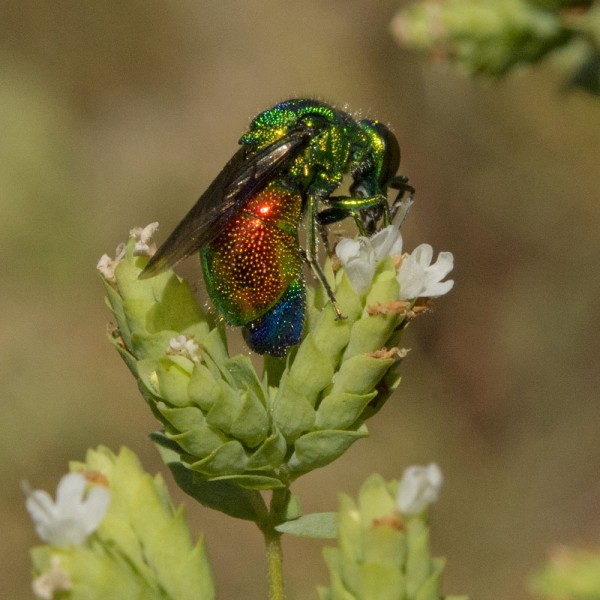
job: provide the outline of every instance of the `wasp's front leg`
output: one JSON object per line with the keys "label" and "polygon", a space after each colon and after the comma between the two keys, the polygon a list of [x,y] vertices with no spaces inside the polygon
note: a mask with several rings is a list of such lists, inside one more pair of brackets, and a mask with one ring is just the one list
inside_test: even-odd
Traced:
{"label": "wasp's front leg", "polygon": [[348,217],[353,218],[359,231],[360,235],[367,236],[372,235],[375,231],[375,224],[383,214],[385,224],[389,224],[391,221],[387,197],[383,195],[375,195],[370,197],[354,196],[338,196],[330,197],[326,200],[330,207],[318,213],[319,222],[325,224],[331,224],[342,220]]}

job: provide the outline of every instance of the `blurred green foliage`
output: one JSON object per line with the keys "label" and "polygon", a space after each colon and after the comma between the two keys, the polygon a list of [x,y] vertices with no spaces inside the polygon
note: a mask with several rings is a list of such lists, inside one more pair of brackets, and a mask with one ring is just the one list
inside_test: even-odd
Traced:
{"label": "blurred green foliage", "polygon": [[[385,122],[397,133],[403,152],[402,170],[417,188],[416,202],[403,229],[407,250],[424,241],[454,253],[456,287],[431,315],[412,324],[403,340],[410,348],[401,389],[370,422],[371,438],[347,452],[337,466],[311,472],[295,489],[306,512],[333,510],[338,489],[353,495],[371,471],[395,479],[408,464],[438,461],[448,481],[432,519],[434,554],[451,557],[444,579],[448,590],[460,590],[479,600],[524,600],[527,575],[540,566],[551,543],[596,542],[600,528],[598,472],[600,405],[598,271],[600,109],[595,98],[581,92],[558,94],[559,75],[545,66],[483,86],[400,48],[388,32],[398,1],[341,0],[301,2],[128,2],[109,7],[97,1],[17,2],[0,1],[0,237],[1,285],[0,408],[2,412],[0,515],[2,594],[15,600],[31,598],[28,550],[36,541],[18,484],[25,477],[36,488],[54,489],[66,462],[98,444],[131,446],[151,473],[164,467],[146,436],[156,426],[126,370],[106,340],[105,325],[110,318],[94,266],[102,253],[111,252],[133,226],[160,220],[159,241],[174,226],[232,154],[251,117],[280,99],[301,95],[319,97]],[[232,524],[190,506],[192,532],[204,531],[218,591],[223,598],[265,598],[267,582],[256,582],[254,573],[264,571],[262,541],[244,522]],[[303,558],[286,566],[291,598],[307,598],[306,572],[328,581],[318,541],[289,540],[284,554]],[[181,268],[194,285],[202,278],[192,258]]]}
{"label": "blurred green foliage", "polygon": [[406,47],[428,52],[438,57],[446,57],[469,73],[496,77],[538,62],[552,54],[559,54],[566,70],[571,71],[567,85],[582,88],[595,95],[600,95],[600,2],[589,0],[427,0],[413,3],[399,12],[393,20],[392,29],[398,41]]}
{"label": "blurred green foliage", "polygon": [[557,598],[568,600],[600,600],[600,552],[596,549],[575,549],[564,547],[556,547],[553,551],[549,564],[532,578],[530,587],[537,596],[550,599]]}

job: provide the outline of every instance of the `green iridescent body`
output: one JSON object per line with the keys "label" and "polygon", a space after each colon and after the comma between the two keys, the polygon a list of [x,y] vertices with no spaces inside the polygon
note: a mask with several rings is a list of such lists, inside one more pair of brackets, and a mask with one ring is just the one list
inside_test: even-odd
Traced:
{"label": "green iridescent body", "polygon": [[[404,178],[394,177],[401,157],[394,135],[379,122],[367,120],[356,121],[347,113],[315,100],[294,99],[279,104],[257,116],[240,140],[241,147],[196,204],[150,261],[142,276],[149,277],[199,249],[209,296],[228,323],[242,327],[249,346],[257,352],[283,356],[288,348],[300,341],[304,314],[303,259],[308,262],[325,287],[338,313],[334,297],[316,261],[317,231],[324,232],[325,226],[349,216],[354,218],[362,234],[368,234],[389,223],[391,216],[387,200],[387,188],[409,189]],[[331,196],[349,173],[353,178],[349,196]],[[300,248],[298,231],[303,216],[307,224],[307,246],[304,252]]]}
{"label": "green iridescent body", "polygon": [[248,132],[241,137],[240,143],[259,151],[269,146],[282,137],[301,120],[308,127],[314,126],[321,129],[319,135],[311,139],[304,151],[296,156],[285,173],[286,182],[295,186],[299,192],[309,191],[313,194],[325,198],[339,186],[344,176],[356,169],[364,158],[364,154],[369,148],[369,138],[366,132],[346,113],[313,101],[293,100],[279,105],[260,114],[252,121]]}

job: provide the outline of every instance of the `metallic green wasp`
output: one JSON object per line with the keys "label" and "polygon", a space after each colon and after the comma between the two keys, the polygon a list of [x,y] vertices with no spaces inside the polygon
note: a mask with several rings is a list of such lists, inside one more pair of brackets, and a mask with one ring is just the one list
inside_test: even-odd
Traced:
{"label": "metallic green wasp", "polygon": [[[412,191],[405,178],[396,176],[400,160],[400,149],[394,134],[378,121],[353,119],[349,114],[318,101],[303,99],[291,99],[263,112],[253,119],[248,130],[240,139],[240,148],[151,259],[142,274],[142,278],[151,277],[195,252],[200,252],[208,294],[219,312],[230,325],[241,326],[248,346],[257,353],[284,356],[289,347],[299,343],[304,320],[305,292],[302,265],[305,260],[323,284],[340,318],[333,294],[316,260],[318,232],[326,236],[326,226],[350,216],[354,218],[361,234],[368,235],[391,222],[399,201],[405,191]],[[349,196],[332,196],[348,173],[353,179]],[[303,217],[306,222],[306,249],[301,249],[298,232]],[[387,199],[388,187],[400,190],[390,209]]]}

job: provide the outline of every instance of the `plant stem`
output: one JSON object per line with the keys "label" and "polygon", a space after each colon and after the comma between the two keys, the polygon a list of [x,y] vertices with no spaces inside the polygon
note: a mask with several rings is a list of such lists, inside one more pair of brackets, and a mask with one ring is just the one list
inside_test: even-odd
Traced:
{"label": "plant stem", "polygon": [[287,488],[277,490],[273,490],[268,514],[268,519],[262,524],[261,529],[265,540],[269,585],[270,595],[269,593],[270,600],[284,600],[285,596],[285,591],[283,573],[283,558],[281,542],[281,534],[275,530],[275,526],[285,520],[286,509],[290,496],[289,488]]}
{"label": "plant stem", "polygon": [[281,544],[281,535],[273,530],[271,531],[263,531],[266,547],[267,564],[269,584],[269,596],[270,600],[284,600],[285,596],[283,573],[283,560]]}

